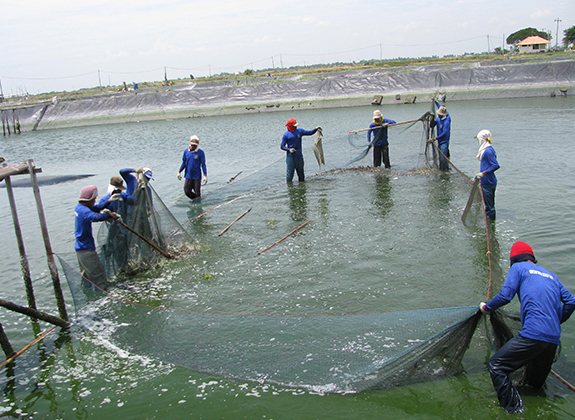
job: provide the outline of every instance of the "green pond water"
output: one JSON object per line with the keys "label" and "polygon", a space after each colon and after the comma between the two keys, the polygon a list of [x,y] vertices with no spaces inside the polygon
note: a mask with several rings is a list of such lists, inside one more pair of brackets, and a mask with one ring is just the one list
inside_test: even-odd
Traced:
{"label": "green pond water", "polygon": [[[465,373],[451,378],[381,390],[331,393],[320,387],[281,386],[269,381],[219,375],[217,365],[239,357],[234,350],[208,347],[222,332],[211,325],[226,316],[231,341],[242,345],[256,336],[242,325],[243,316],[258,316],[267,335],[281,316],[335,316],[330,334],[355,316],[427,309],[474,306],[487,297],[489,276],[484,230],[464,227],[460,220],[470,189],[457,170],[445,175],[420,169],[424,163],[421,126],[390,128],[391,170],[337,170],[361,151],[350,146],[347,132],[368,127],[374,107],[361,107],[175,120],[30,132],[0,139],[0,154],[14,164],[32,158],[43,171],[39,176],[93,175],[83,179],[40,186],[54,252],[73,258],[73,209],[82,186],[95,183],[103,196],[110,177],[123,167],[150,166],[154,172],[153,188],[197,243],[198,253],[166,264],[161,269],[123,281],[117,293],[130,301],[191,312],[184,318],[159,310],[101,300],[99,310],[110,317],[75,323],[68,333],[53,332],[3,370],[0,383],[3,394],[0,416],[45,419],[163,418],[232,419],[388,419],[507,418],[496,399],[485,364],[490,352],[487,339],[479,335],[465,362]],[[451,154],[452,162],[471,179],[478,170],[476,133],[482,129],[491,129],[499,164],[494,234],[502,252],[496,263],[506,273],[508,251],[515,240],[530,242],[540,263],[557,274],[570,291],[575,291],[575,249],[573,143],[575,99],[571,97],[447,103],[453,119]],[[28,187],[14,189],[39,309],[57,314],[32,194]],[[314,137],[304,138],[307,182],[286,186],[284,154],[279,148],[286,120],[294,116],[303,128],[323,127],[326,168],[320,173],[310,148]],[[25,305],[26,300],[8,201],[5,192],[0,190],[0,280],[4,299]],[[209,181],[201,204],[190,204],[175,176],[190,135],[197,134],[207,158]],[[521,391],[528,410],[518,418],[571,419],[575,413],[574,393],[553,383],[545,392]],[[33,340],[35,331],[49,329],[45,323],[36,328],[26,317],[0,310],[0,321],[16,351]],[[429,110],[429,103],[381,107],[383,114],[399,122],[417,118]],[[562,354],[567,363],[575,359],[575,328],[572,320],[563,325]],[[206,351],[194,361],[189,337],[198,333]],[[310,223],[294,235],[258,256],[258,253],[310,219]],[[62,274],[68,310],[74,322],[75,308]],[[248,208],[250,212],[222,235],[217,235]],[[282,353],[270,358],[270,365],[282,365]],[[242,197],[198,217],[201,213],[238,196]],[[371,155],[352,166],[371,166]],[[575,380],[573,372],[561,372],[567,379]],[[305,340],[300,343],[302,354],[308,353]],[[501,279],[495,279],[493,294],[499,289]]]}

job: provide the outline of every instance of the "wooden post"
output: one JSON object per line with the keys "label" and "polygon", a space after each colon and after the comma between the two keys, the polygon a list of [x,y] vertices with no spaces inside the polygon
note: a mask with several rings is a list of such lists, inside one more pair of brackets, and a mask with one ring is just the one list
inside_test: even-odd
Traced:
{"label": "wooden post", "polygon": [[9,358],[13,357],[16,353],[13,349],[4,331],[1,322],[0,325],[0,344],[7,358]]}
{"label": "wooden post", "polygon": [[16,312],[36,318],[54,325],[59,326],[63,328],[67,328],[72,324],[69,322],[52,315],[30,308],[23,306],[1,299],[0,300],[0,306],[12,311]]}
{"label": "wooden post", "polygon": [[298,227],[282,238],[258,253],[258,255],[259,255],[273,247],[281,242],[308,224],[312,220],[309,220],[307,221]]}
{"label": "wooden post", "polygon": [[48,265],[50,271],[54,289],[54,291],[60,316],[63,320],[68,321],[68,317],[63,294],[53,253],[51,246],[44,212],[40,195],[40,192],[34,167],[34,163],[32,159],[27,161],[34,194],[41,228],[47,257]]}
{"label": "wooden post", "polygon": [[37,309],[34,294],[28,261],[22,236],[22,232],[20,226],[10,177],[9,176],[4,179],[11,209],[15,233],[16,238],[20,255],[20,262],[27,295],[28,305],[30,308]]}
{"label": "wooden post", "polygon": [[252,208],[250,208],[247,210],[239,216],[224,229],[220,232],[218,236],[220,236],[227,231],[230,227],[244,216],[249,212],[250,212]]}

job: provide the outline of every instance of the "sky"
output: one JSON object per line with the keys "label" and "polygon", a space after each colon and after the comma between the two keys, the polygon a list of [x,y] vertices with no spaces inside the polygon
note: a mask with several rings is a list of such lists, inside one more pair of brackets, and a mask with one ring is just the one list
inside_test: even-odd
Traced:
{"label": "sky", "polygon": [[575,25],[575,3],[571,0],[441,0],[330,0],[257,0],[94,0],[1,0],[0,5],[0,82],[4,96],[70,91],[101,86],[128,84],[186,78],[258,70],[340,62],[358,62],[363,60],[425,57],[488,52],[500,47],[511,33],[530,26],[551,33],[554,47],[558,26],[560,43],[565,29]]}

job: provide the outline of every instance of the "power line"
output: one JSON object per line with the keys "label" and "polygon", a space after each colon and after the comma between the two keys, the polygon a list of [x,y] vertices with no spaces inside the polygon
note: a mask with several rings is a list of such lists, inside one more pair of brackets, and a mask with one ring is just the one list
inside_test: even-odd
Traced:
{"label": "power line", "polygon": [[[166,68],[181,71],[194,71],[209,68],[211,73],[211,68],[216,68],[222,70],[229,70],[233,68],[252,66],[255,63],[260,63],[270,60],[269,55],[268,57],[247,63],[235,65],[232,67],[219,67],[211,65],[189,68],[167,67],[141,71],[132,71],[124,72],[100,70],[81,74],[51,77],[26,77],[4,76],[0,75],[0,78],[12,80],[33,81],[43,81],[71,79],[94,75],[100,77],[100,73],[106,73],[112,75],[127,75],[151,73],[158,72]],[[384,47],[423,47],[454,44],[484,38],[485,34],[481,36],[459,40],[444,42],[417,44],[388,44],[380,43],[365,47],[343,51],[323,53],[303,54],[279,54],[271,56],[272,68],[274,65],[274,57],[278,57],[283,69],[283,65],[282,56],[295,57],[321,57],[345,54],[377,48],[380,50],[380,60],[382,55],[381,49]],[[557,27],[561,20],[556,19]]]}

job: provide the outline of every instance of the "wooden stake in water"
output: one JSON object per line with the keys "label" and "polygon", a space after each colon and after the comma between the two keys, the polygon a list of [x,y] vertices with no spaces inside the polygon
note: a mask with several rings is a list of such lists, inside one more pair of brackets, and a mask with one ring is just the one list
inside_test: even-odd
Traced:
{"label": "wooden stake in water", "polygon": [[296,232],[308,224],[312,220],[308,220],[297,228],[276,242],[265,249],[259,252],[258,255],[259,255],[268,250],[274,246],[278,244]]}
{"label": "wooden stake in water", "polygon": [[249,212],[250,212],[252,208],[250,208],[247,210],[239,216],[224,229],[220,232],[218,236],[220,236],[227,231],[230,227],[244,216]]}

